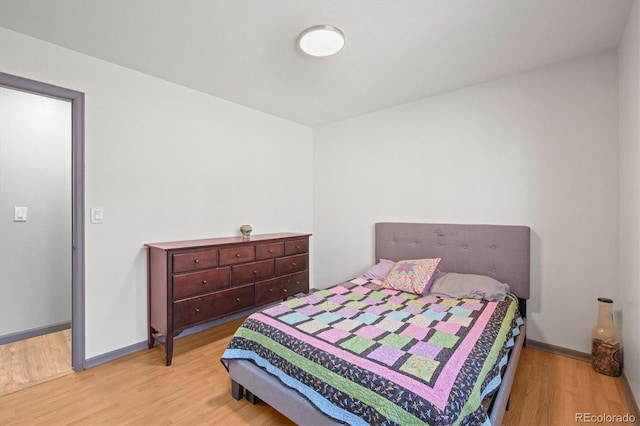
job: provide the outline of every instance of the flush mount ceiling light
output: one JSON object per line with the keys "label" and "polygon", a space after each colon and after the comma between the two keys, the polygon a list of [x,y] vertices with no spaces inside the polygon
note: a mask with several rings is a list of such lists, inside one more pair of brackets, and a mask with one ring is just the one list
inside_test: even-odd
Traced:
{"label": "flush mount ceiling light", "polygon": [[298,36],[298,45],[303,52],[309,55],[319,57],[323,57],[332,55],[340,51],[343,47],[345,43],[344,33],[339,29],[333,26],[327,25],[318,25],[306,29]]}

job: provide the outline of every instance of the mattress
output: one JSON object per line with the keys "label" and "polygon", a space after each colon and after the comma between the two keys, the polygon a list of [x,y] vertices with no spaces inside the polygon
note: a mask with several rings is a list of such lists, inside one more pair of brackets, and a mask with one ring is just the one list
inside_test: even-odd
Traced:
{"label": "mattress", "polygon": [[231,360],[247,360],[253,363],[305,398],[328,417],[344,424],[488,424],[487,412],[482,400],[496,390],[500,383],[500,372],[523,322],[517,308],[517,299],[510,295],[502,301],[493,302],[476,299],[459,299],[413,294],[383,288],[371,281],[353,280],[301,297],[288,300],[250,316],[236,332],[221,359],[225,366]]}

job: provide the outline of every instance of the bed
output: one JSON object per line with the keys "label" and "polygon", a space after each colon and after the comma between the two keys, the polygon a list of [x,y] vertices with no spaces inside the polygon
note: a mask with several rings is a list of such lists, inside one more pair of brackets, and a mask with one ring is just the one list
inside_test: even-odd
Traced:
{"label": "bed", "polygon": [[[513,296],[497,302],[418,295],[381,288],[379,282],[356,279],[287,301],[250,316],[235,334],[221,361],[229,371],[233,398],[241,399],[245,391],[249,402],[264,401],[298,424],[318,425],[341,424],[501,424],[524,341],[526,328],[526,301],[529,297],[530,229],[522,226],[391,223],[376,223],[375,228],[375,258],[396,261],[407,259],[440,258],[440,271],[488,276],[509,285]],[[438,337],[439,356],[426,355],[417,350],[432,351],[433,336]],[[439,317],[428,317],[428,336],[417,321],[436,312]],[[453,331],[447,329],[453,324],[436,322],[456,317]],[[373,328],[386,330],[379,336],[368,334]],[[340,300],[349,303],[348,307],[332,306]],[[445,353],[452,361],[440,362]],[[399,325],[404,319],[412,323]],[[499,316],[501,323],[492,323]],[[348,328],[337,324],[351,324]],[[351,308],[363,310],[354,313]]]}

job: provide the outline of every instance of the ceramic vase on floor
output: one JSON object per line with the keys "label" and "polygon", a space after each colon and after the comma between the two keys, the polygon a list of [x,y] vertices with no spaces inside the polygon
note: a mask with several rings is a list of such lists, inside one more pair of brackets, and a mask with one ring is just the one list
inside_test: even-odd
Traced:
{"label": "ceramic vase on floor", "polygon": [[620,341],[614,327],[612,310],[613,300],[606,298],[598,298],[598,313],[596,325],[593,327],[591,335],[592,339],[592,366],[596,372],[610,376],[619,376],[621,372],[621,362]]}

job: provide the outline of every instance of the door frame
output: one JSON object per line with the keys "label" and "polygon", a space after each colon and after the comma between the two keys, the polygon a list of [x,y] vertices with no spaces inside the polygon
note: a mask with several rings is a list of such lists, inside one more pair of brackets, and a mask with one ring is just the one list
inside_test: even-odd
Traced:
{"label": "door frame", "polygon": [[72,245],[72,317],[71,322],[72,332],[71,346],[73,370],[78,371],[85,369],[85,238],[84,211],[84,154],[85,106],[84,93],[61,87],[1,72],[0,73],[0,87],[7,88],[66,101],[70,102],[72,107],[71,117],[72,121]]}

